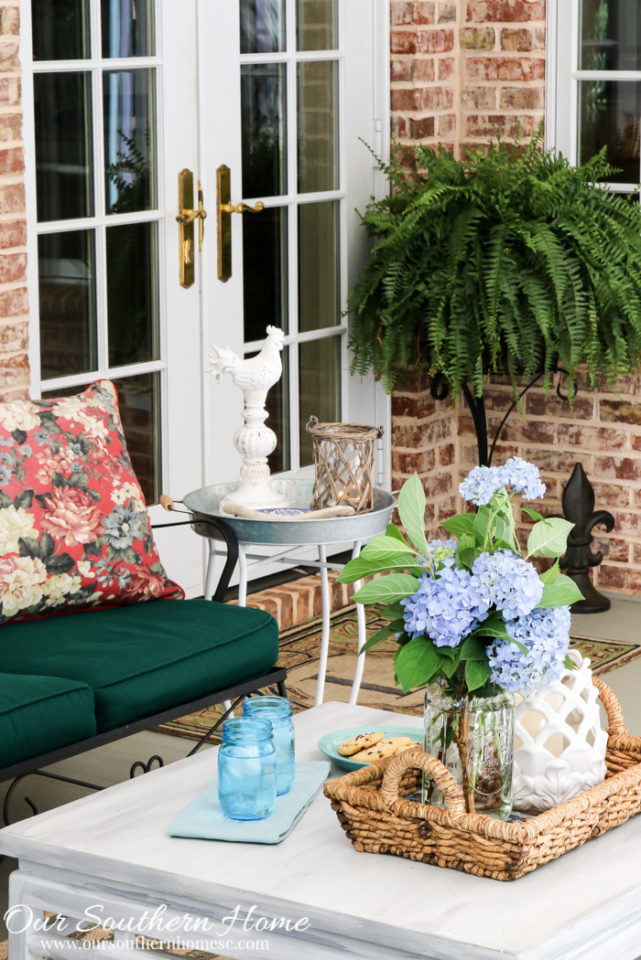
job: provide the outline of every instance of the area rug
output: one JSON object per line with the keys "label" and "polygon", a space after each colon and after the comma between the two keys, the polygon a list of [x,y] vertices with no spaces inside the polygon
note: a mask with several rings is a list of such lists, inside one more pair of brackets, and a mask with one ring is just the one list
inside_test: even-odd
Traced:
{"label": "area rug", "polygon": [[[318,617],[281,632],[279,663],[287,669],[287,691],[296,713],[314,705],[322,624]],[[363,680],[358,700],[359,705],[388,709],[401,714],[422,715],[424,694],[420,690],[404,694],[393,682],[393,656],[397,645],[392,638],[375,646],[367,655]],[[357,613],[353,605],[333,614],[330,629],[330,647],[324,699],[328,701],[349,701],[358,639]],[[611,639],[599,639],[583,636],[574,636],[571,643],[590,659],[594,672],[599,675],[619,667],[641,654],[641,643],[625,643]],[[202,736],[216,721],[221,712],[221,707],[212,707],[186,717],[164,724],[159,729],[167,733],[192,739]],[[366,609],[366,624],[369,637],[385,623],[375,607]]]}

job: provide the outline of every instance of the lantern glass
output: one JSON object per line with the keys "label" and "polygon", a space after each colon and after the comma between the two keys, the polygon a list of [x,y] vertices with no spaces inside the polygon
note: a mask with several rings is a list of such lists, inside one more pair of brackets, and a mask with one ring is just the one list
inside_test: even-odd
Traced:
{"label": "lantern glass", "polygon": [[351,506],[358,514],[373,508],[373,476],[375,443],[383,434],[382,428],[345,423],[320,423],[316,417],[310,417],[306,427],[313,440],[315,478],[312,508],[317,509],[336,506]]}

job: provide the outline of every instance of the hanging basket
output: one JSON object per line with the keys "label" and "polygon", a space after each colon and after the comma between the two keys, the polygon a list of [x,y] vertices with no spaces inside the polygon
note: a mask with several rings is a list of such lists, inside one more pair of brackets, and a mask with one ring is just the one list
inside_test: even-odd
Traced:
{"label": "hanging basket", "polygon": [[375,443],[383,434],[383,429],[374,427],[348,423],[321,423],[312,415],[305,426],[313,441],[315,476],[312,507],[318,509],[340,505],[352,506],[357,514],[368,511],[373,508],[373,475]]}

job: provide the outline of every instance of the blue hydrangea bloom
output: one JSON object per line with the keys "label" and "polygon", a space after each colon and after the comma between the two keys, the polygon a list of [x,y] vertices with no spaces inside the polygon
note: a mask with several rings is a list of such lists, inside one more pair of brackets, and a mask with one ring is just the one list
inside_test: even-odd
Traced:
{"label": "blue hydrangea bloom", "polygon": [[473,582],[481,596],[502,613],[505,620],[511,620],[531,612],[541,600],[543,585],[534,566],[509,550],[499,550],[495,554],[483,553],[477,558],[472,566]]}
{"label": "blue hydrangea bloom", "polygon": [[474,585],[471,574],[466,570],[448,566],[438,571],[435,577],[423,575],[417,593],[400,601],[405,610],[404,616],[405,630],[412,638],[425,635],[429,636],[437,646],[454,647],[482,621],[487,617],[489,606]]}
{"label": "blue hydrangea bloom", "polygon": [[487,649],[489,663],[491,671],[490,680],[510,692],[517,692],[527,695],[559,679],[564,668],[564,660],[569,647],[570,611],[568,606],[537,609],[528,614],[505,622],[507,633],[526,647],[528,651],[527,656],[515,644],[503,639],[497,639]]}
{"label": "blue hydrangea bloom", "polygon": [[544,497],[546,489],[540,478],[539,470],[535,465],[526,461],[519,457],[512,457],[506,461],[502,468],[504,479],[504,485],[512,488],[516,493],[522,493],[524,498],[528,500],[539,499]]}
{"label": "blue hydrangea bloom", "polygon": [[454,566],[456,559],[456,554],[458,545],[455,539],[443,540],[435,540],[437,539],[428,542],[427,546],[432,563],[437,567],[449,567]]}
{"label": "blue hydrangea bloom", "polygon": [[459,486],[459,493],[463,499],[473,502],[477,505],[486,505],[502,487],[511,487],[514,492],[523,494],[524,498],[529,500],[541,498],[545,495],[545,485],[541,482],[538,467],[518,457],[514,457],[507,460],[502,467],[493,467],[481,466],[473,468]]}

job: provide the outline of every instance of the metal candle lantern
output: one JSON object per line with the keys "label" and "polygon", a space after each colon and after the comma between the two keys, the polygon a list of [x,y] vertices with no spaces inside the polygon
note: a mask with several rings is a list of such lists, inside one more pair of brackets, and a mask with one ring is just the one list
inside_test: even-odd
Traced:
{"label": "metal candle lantern", "polygon": [[351,506],[357,514],[373,509],[373,474],[375,443],[383,434],[382,428],[346,423],[320,423],[317,417],[311,416],[306,427],[313,440],[315,475],[312,507],[316,509],[338,505]]}

